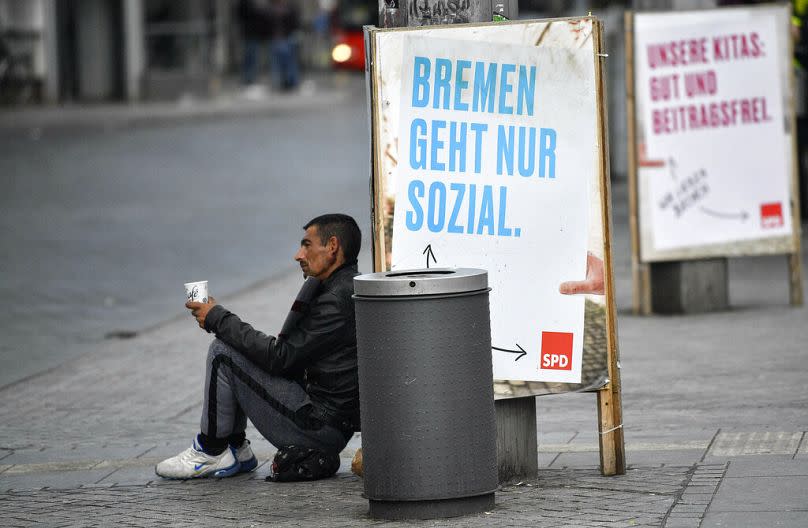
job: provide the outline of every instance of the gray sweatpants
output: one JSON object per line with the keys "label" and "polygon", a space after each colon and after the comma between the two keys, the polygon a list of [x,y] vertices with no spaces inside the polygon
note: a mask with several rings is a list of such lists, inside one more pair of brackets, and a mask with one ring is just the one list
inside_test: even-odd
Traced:
{"label": "gray sweatpants", "polygon": [[225,438],[234,433],[245,432],[247,417],[263,436],[277,448],[293,445],[338,452],[344,448],[350,437],[332,426],[323,425],[315,429],[294,416],[303,407],[311,404],[310,398],[301,385],[294,381],[267,373],[224,342],[216,338],[209,348],[201,429],[202,433],[215,438]]}

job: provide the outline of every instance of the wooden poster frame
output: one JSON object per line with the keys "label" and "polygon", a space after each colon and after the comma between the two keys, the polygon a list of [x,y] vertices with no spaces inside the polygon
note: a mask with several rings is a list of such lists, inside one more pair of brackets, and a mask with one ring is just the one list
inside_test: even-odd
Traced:
{"label": "wooden poster frame", "polygon": [[[606,103],[605,64],[606,55],[603,51],[603,26],[599,20],[592,16],[561,19],[551,19],[531,22],[572,22],[582,20],[592,20],[593,56],[595,63],[597,146],[597,167],[599,179],[603,232],[604,256],[605,308],[607,324],[606,345],[608,380],[604,386],[596,390],[601,473],[605,476],[624,474],[626,469],[623,427],[616,310],[614,298],[614,277],[611,247],[612,230],[611,197],[608,148],[608,129]],[[418,28],[379,29],[369,25],[366,29],[366,75],[371,143],[371,199],[372,251],[374,272],[386,271],[384,180],[381,167],[383,156],[387,156],[381,141],[381,100],[380,91],[381,79],[379,70],[373,66],[378,63],[375,33],[381,31],[418,31]],[[489,24],[465,24],[464,27],[473,28]],[[504,24],[520,24],[528,21],[518,21]]]}
{"label": "wooden poster frame", "polygon": [[[676,250],[671,257],[644,261],[641,252],[642,241],[640,214],[639,170],[640,160],[637,145],[637,110],[636,101],[637,93],[635,74],[635,11],[626,11],[624,15],[625,27],[625,49],[626,65],[625,69],[629,203],[629,214],[633,294],[632,303],[634,314],[651,315],[652,286],[650,269],[652,262],[669,260],[683,261],[700,258],[715,257],[736,257],[781,254],[787,257],[790,305],[797,306],[803,305],[803,290],[801,254],[801,234],[795,106],[794,93],[795,81],[793,68],[789,67],[789,77],[790,91],[786,111],[790,122],[792,149],[791,175],[789,188],[792,219],[792,234],[778,239],[765,239],[734,243],[727,243]],[[723,10],[754,10],[785,6],[789,4],[762,4],[753,6],[738,6],[719,8]],[[793,55],[793,41],[788,39],[789,58]],[[716,7],[704,10],[716,11]]]}

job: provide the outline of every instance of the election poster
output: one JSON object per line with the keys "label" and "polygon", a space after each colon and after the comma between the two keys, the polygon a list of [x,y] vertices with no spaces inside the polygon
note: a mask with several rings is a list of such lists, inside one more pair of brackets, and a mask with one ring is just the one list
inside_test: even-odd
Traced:
{"label": "election poster", "polygon": [[431,267],[467,267],[487,269],[489,275],[493,365],[496,391],[514,396],[601,387],[607,380],[607,288],[610,266],[605,229],[606,182],[602,125],[602,104],[594,45],[596,26],[592,18],[545,21],[369,31],[367,37],[372,60],[370,70],[375,216],[380,236],[374,242],[381,269],[395,271]]}
{"label": "election poster", "polygon": [[708,257],[794,252],[795,238],[792,107],[789,71],[790,65],[788,5],[662,13],[636,13],[633,22],[633,63],[636,122],[637,183],[639,199],[640,257],[645,262]]}

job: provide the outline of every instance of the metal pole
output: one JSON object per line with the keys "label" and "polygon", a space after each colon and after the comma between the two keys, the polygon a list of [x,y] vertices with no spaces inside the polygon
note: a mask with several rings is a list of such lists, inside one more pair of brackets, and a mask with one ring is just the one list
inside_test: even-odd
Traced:
{"label": "metal pole", "polygon": [[123,4],[124,31],[125,79],[125,98],[131,102],[140,100],[145,58],[144,16],[142,3],[135,0],[125,0]]}

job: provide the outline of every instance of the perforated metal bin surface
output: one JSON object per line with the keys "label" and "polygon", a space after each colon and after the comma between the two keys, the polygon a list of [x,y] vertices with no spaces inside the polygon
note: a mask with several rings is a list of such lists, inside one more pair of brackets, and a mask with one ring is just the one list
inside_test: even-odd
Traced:
{"label": "perforated metal bin surface", "polygon": [[496,429],[493,398],[489,308],[487,272],[473,269],[431,269],[361,275],[355,278],[355,288],[365,494],[370,501],[371,515],[388,518],[430,518],[474,513],[493,507],[493,492],[497,488]]}

